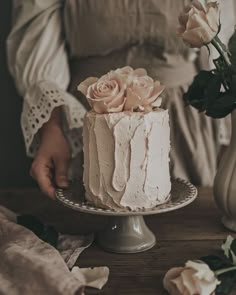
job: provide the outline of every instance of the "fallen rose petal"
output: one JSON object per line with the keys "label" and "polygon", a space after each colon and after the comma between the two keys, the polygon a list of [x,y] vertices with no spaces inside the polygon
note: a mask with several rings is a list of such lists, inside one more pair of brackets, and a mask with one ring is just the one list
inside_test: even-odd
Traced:
{"label": "fallen rose petal", "polygon": [[109,275],[109,268],[105,266],[104,267],[84,268],[80,268],[76,266],[71,270],[71,271],[80,282],[84,285],[88,287],[94,287],[92,288],[102,289],[105,284],[107,283]]}

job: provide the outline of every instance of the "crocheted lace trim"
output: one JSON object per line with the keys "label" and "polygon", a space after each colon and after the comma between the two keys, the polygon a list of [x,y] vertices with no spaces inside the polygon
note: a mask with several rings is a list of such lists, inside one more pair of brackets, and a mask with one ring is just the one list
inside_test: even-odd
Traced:
{"label": "crocheted lace trim", "polygon": [[56,84],[46,81],[43,81],[31,87],[28,91],[25,97],[21,119],[21,125],[25,141],[27,155],[34,157],[36,153],[39,145],[38,131],[42,126],[42,125],[48,121],[54,108],[61,106],[63,106],[64,119],[63,126],[65,135],[70,144],[72,152],[72,156],[75,156],[78,152],[82,150],[82,132],[83,120],[86,110],[82,104],[73,96],[61,89]]}

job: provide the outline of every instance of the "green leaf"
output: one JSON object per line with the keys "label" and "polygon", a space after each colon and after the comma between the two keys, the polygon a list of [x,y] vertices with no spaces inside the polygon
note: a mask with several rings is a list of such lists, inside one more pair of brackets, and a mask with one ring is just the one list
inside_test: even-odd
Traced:
{"label": "green leaf", "polygon": [[192,106],[196,108],[200,111],[204,111],[206,107],[207,103],[206,90],[208,86],[210,81],[215,75],[210,71],[200,71],[195,77],[193,82],[190,86],[188,90],[184,95],[184,99],[186,103],[187,104]]}
{"label": "green leaf", "polygon": [[206,85],[205,95],[207,99],[206,108],[212,104],[219,96],[220,91],[222,82],[221,77],[218,75],[213,75],[209,81],[207,87]]}
{"label": "green leaf", "polygon": [[229,294],[235,285],[236,281],[236,271],[232,271],[221,275],[218,277],[219,281],[221,281],[221,284],[217,286],[216,290],[215,291],[216,294],[220,294],[221,295],[225,294]]}
{"label": "green leaf", "polygon": [[40,220],[35,217],[31,215],[21,215],[17,217],[17,223],[27,228],[33,232],[42,240],[50,244],[55,247],[57,247],[58,237],[58,232],[51,226],[45,226]]}
{"label": "green leaf", "polygon": [[224,252],[225,257],[234,265],[236,265],[236,239],[229,235],[222,245],[221,248]]}
{"label": "green leaf", "polygon": [[[217,286],[215,293],[223,295],[223,294],[227,294],[231,291],[235,284],[236,278],[236,271],[231,271],[218,276],[218,278],[221,283],[221,284]],[[210,268],[213,271],[230,267],[232,266],[231,262],[227,259],[226,258],[213,255],[208,255],[210,256],[201,257],[200,260],[204,261]]]}
{"label": "green leaf", "polygon": [[203,261],[210,267],[211,270],[215,271],[220,269],[225,268],[232,266],[232,264],[227,260],[221,257],[213,255],[210,255],[202,257],[199,259]]}
{"label": "green leaf", "polygon": [[233,111],[236,105],[236,97],[231,93],[227,92],[225,93],[221,93],[221,94],[212,104],[208,106],[206,113],[206,115],[207,115],[213,118],[222,118],[224,117]]}

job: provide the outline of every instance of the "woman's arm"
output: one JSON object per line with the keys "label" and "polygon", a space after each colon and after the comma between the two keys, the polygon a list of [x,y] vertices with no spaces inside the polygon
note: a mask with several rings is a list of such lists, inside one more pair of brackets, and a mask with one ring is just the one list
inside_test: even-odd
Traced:
{"label": "woman's arm", "polygon": [[81,128],[85,109],[73,96],[66,92],[70,78],[68,60],[63,33],[62,10],[62,0],[49,0],[45,1],[37,0],[15,0],[13,3],[13,26],[7,41],[8,62],[10,71],[15,80],[16,86],[20,94],[24,97],[23,108],[21,119],[22,130],[24,135],[27,154],[34,157],[39,142],[38,131],[44,123],[48,121],[54,108],[61,106],[64,118],[63,127],[68,129]]}
{"label": "woman's arm", "polygon": [[[12,29],[8,38],[7,43],[8,59],[9,69],[15,81],[16,86],[19,92],[23,97],[23,108],[21,118],[21,124],[25,142],[27,154],[35,157],[31,171],[32,175],[36,178],[42,189],[52,197],[53,194],[51,189],[50,193],[42,179],[42,173],[44,173],[43,179],[47,179],[48,184],[50,175],[52,187],[54,177],[57,184],[58,158],[68,159],[68,151],[67,142],[64,137],[64,133],[71,144],[71,150],[74,154],[81,149],[81,145],[75,131],[81,129],[85,109],[75,98],[66,91],[70,78],[69,73],[68,60],[63,33],[62,18],[63,0],[15,0],[13,3],[13,8]],[[46,171],[42,172],[42,168],[39,164],[38,161],[44,162],[48,169],[48,175],[45,175]],[[55,176],[51,174],[55,172]]]}

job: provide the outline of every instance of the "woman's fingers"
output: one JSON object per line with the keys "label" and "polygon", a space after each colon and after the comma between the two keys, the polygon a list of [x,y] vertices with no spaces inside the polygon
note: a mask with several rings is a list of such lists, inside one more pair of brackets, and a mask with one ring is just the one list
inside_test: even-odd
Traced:
{"label": "woman's fingers", "polygon": [[46,163],[42,162],[39,161],[39,163],[35,162],[33,162],[30,172],[30,175],[37,181],[39,186],[43,193],[50,197],[50,198],[55,199],[55,189],[52,183],[52,176],[51,171],[52,167]]}
{"label": "woman's fingers", "polygon": [[63,188],[69,187],[68,186],[68,179],[67,174],[68,176],[68,171],[69,159],[65,158],[59,158],[54,161],[55,171],[55,181],[57,186]]}

